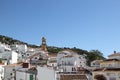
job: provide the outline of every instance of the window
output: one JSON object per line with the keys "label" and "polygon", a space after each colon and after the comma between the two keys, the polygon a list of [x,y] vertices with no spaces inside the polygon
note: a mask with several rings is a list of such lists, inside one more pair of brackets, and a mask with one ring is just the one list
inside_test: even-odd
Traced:
{"label": "window", "polygon": [[73,68],[72,66],[72,70],[73,72]]}
{"label": "window", "polygon": [[37,59],[37,57],[34,58]]}
{"label": "window", "polygon": [[29,54],[26,55],[29,56]]}
{"label": "window", "polygon": [[14,74],[10,73],[11,76]]}
{"label": "window", "polygon": [[70,62],[68,62],[68,65],[70,65]]}

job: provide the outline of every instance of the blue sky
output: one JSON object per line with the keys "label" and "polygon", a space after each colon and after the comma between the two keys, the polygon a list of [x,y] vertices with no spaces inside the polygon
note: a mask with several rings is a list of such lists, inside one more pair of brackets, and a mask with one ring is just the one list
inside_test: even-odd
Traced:
{"label": "blue sky", "polygon": [[114,50],[119,51],[120,51],[120,34],[119,36],[120,30],[120,0],[0,0],[0,34],[3,35],[9,36],[16,39],[32,44],[40,45],[41,43],[41,39],[44,35],[47,39],[47,43],[49,46],[68,47],[75,47],[87,50],[97,49],[101,51],[104,55],[106,58],[109,54],[113,53]]}

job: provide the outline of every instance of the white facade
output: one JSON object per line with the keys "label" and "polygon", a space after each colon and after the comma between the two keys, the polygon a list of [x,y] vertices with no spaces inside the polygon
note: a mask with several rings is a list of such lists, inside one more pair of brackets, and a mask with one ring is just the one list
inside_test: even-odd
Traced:
{"label": "white facade", "polygon": [[80,67],[82,67],[86,68],[86,60],[85,56],[87,55],[79,55],[79,59],[78,57],[79,60],[78,60],[80,63]]}
{"label": "white facade", "polygon": [[8,64],[11,64],[19,62],[17,61],[18,59],[18,53],[15,52],[11,50],[10,46],[3,44],[0,43],[0,58],[8,60]]}
{"label": "white facade", "polygon": [[9,45],[0,43],[0,52],[2,49],[3,53],[5,50],[9,50],[10,52],[11,49]]}
{"label": "white facade", "polygon": [[120,52],[113,51],[115,52],[107,57],[109,58],[107,59],[116,59],[120,60]]}
{"label": "white facade", "polygon": [[58,66],[57,65],[57,62],[56,57],[49,57],[48,60],[47,65],[54,67]]}
{"label": "white facade", "polygon": [[109,56],[108,58],[111,59],[119,59],[120,61],[120,53],[117,53],[118,55]]}
{"label": "white facade", "polygon": [[29,74],[25,72],[16,71],[16,80],[30,80],[29,77],[30,79],[30,74]]}
{"label": "white facade", "polygon": [[58,67],[63,69],[63,73],[64,71],[67,72],[71,72],[77,70],[77,67],[81,67],[86,68],[86,60],[84,55],[78,55],[78,54],[71,51],[61,51],[63,52],[59,52],[57,56],[57,63]]}
{"label": "white facade", "polygon": [[41,56],[41,58],[46,59],[48,58],[48,56],[44,51],[40,51],[34,54],[29,57],[30,58],[33,60],[38,60]]}
{"label": "white facade", "polygon": [[3,44],[0,43],[0,58],[4,58],[2,57],[7,58],[11,57],[10,56],[10,52],[11,50],[10,46]]}
{"label": "white facade", "polygon": [[4,80],[14,79],[14,73],[15,75],[14,70],[15,70],[22,67],[21,65],[15,64],[9,64],[11,65],[6,65],[0,66],[0,70],[2,70],[1,75],[0,73],[1,77],[0,78]]}
{"label": "white facade", "polygon": [[11,64],[19,62],[18,61],[18,53],[17,53],[13,51],[12,52]]}
{"label": "white facade", "polygon": [[27,50],[27,45],[22,44],[20,45],[14,44],[16,45],[12,45],[11,48],[12,50],[17,51],[21,53],[25,53]]}
{"label": "white facade", "polygon": [[2,53],[1,54],[1,58],[5,59],[10,60],[12,55],[11,56],[12,52],[10,51],[6,51]]}
{"label": "white facade", "polygon": [[2,53],[1,54],[1,58],[4,59],[9,60],[8,64],[11,64],[19,62],[18,61],[18,53],[17,53],[13,51],[6,51]]}
{"label": "white facade", "polygon": [[[106,79],[107,80],[120,80],[120,71],[115,71],[117,72],[113,71],[103,71],[105,72],[99,71],[95,72],[94,70],[93,74],[93,78],[95,78],[96,75],[103,75]],[[92,79],[95,80],[97,79]]]}
{"label": "white facade", "polygon": [[[120,68],[120,61],[116,61],[113,59],[114,60],[106,61],[101,62],[100,67],[103,68]],[[109,60],[109,59],[108,58],[108,60]]]}
{"label": "white facade", "polygon": [[1,46],[0,47],[0,53],[3,53],[5,50],[5,48]]}
{"label": "white facade", "polygon": [[104,61],[102,60],[95,60],[91,62],[91,67],[100,67],[100,62]]}
{"label": "white facade", "polygon": [[55,80],[55,72],[52,68],[44,67],[37,66],[38,73],[37,78],[39,80]]}
{"label": "white facade", "polygon": [[105,78],[100,80],[120,80],[120,58],[119,60],[120,56],[120,53],[116,53],[116,52],[115,50],[113,55],[112,53],[109,57],[108,55],[109,58],[100,62],[100,68],[96,68],[93,72],[93,79],[96,80],[100,78]]}
{"label": "white facade", "polygon": [[19,45],[18,48],[19,51],[25,53],[27,50],[27,45]]}
{"label": "white facade", "polygon": [[4,70],[3,66],[6,66],[4,64],[0,64],[0,80],[2,80],[2,79],[4,76]]}
{"label": "white facade", "polygon": [[16,80],[37,80],[36,75],[31,73],[26,72],[28,71],[28,68],[22,68],[17,70],[16,71]]}

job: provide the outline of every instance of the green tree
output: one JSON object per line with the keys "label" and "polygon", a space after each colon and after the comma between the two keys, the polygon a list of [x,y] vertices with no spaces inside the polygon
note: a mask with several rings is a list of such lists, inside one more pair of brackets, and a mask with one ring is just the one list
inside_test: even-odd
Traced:
{"label": "green tree", "polygon": [[102,53],[98,50],[93,50],[89,51],[89,52],[87,56],[88,64],[89,66],[91,62],[95,60],[104,60],[106,58],[103,57],[103,53]]}

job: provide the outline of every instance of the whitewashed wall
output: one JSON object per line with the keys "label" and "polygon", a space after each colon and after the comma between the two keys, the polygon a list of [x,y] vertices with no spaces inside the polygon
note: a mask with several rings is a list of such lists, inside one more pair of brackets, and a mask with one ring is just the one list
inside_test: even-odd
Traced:
{"label": "whitewashed wall", "polygon": [[27,50],[27,46],[25,45],[18,45],[18,50],[21,52],[25,53]]}
{"label": "whitewashed wall", "polygon": [[19,62],[18,61],[18,53],[17,53],[13,51],[12,52],[11,64]]}
{"label": "whitewashed wall", "polygon": [[[16,71],[16,80],[30,80],[30,74],[25,72]],[[33,75],[33,80],[35,80],[35,75]]]}
{"label": "whitewashed wall", "polygon": [[[11,65],[7,65],[3,67],[4,69],[4,80],[8,80],[8,78],[12,78],[10,77],[14,76],[14,71],[12,70],[16,69],[15,70],[22,67],[23,66],[17,65],[15,66]],[[12,75],[11,76],[11,74],[12,74]]]}
{"label": "whitewashed wall", "polygon": [[43,67],[37,66],[38,74],[37,76],[38,80],[55,80],[55,73],[53,69],[50,69],[46,67]]}
{"label": "whitewashed wall", "polygon": [[120,56],[113,56],[109,57],[109,59],[119,59],[120,61]]}
{"label": "whitewashed wall", "polygon": [[0,65],[0,80],[2,80],[2,77],[4,77],[4,67],[3,69],[4,64],[2,65]]}

